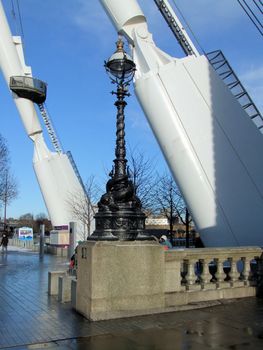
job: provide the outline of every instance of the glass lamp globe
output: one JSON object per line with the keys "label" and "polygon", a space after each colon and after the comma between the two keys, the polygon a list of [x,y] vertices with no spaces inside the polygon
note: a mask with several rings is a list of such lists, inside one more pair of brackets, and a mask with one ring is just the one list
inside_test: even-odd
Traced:
{"label": "glass lamp globe", "polygon": [[105,64],[106,70],[109,74],[112,80],[116,82],[119,84],[128,83],[133,77],[135,70],[135,64],[130,56],[124,51],[123,46],[124,46],[123,42],[120,38],[115,45],[117,45],[117,49],[115,52],[108,60]]}

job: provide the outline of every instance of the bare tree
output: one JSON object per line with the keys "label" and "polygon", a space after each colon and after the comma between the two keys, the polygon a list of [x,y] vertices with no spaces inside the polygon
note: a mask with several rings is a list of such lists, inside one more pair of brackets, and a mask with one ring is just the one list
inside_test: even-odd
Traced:
{"label": "bare tree", "polygon": [[50,221],[45,213],[40,213],[35,216],[34,225],[34,232],[40,232],[40,227],[41,225],[45,225],[45,231],[51,231],[52,229],[52,225],[51,221]]}
{"label": "bare tree", "polygon": [[[134,185],[135,193],[139,198],[141,200],[143,209],[146,211],[151,209],[152,195],[152,191],[156,182],[155,171],[155,165],[153,160],[146,158],[143,153],[134,148],[133,150],[129,150],[128,159],[128,173]],[[96,182],[94,176],[90,176],[85,185],[86,192],[87,196],[85,198],[82,193],[74,192],[70,192],[67,201],[74,219],[82,224],[82,237],[84,239],[92,233],[93,219],[96,211],[96,207],[95,203],[97,203],[100,197],[103,192]]]}
{"label": "bare tree", "polygon": [[178,222],[177,207],[180,200],[178,197],[178,189],[176,184],[171,176],[167,174],[158,177],[158,182],[155,188],[154,193],[154,198],[155,202],[154,205],[155,211],[162,213],[167,219],[169,223],[169,231],[171,236],[173,229],[173,225]]}
{"label": "bare tree", "polygon": [[9,154],[7,145],[5,139],[0,135],[0,181],[2,177],[7,166],[9,159]]}
{"label": "bare tree", "polygon": [[19,225],[27,227],[29,227],[33,228],[34,226],[34,217],[32,213],[26,213],[22,215],[19,218]]}
{"label": "bare tree", "polygon": [[7,207],[18,195],[18,187],[17,182],[13,175],[11,173],[8,167],[6,167],[3,173],[3,175],[0,184],[0,200],[1,202],[4,207],[4,224],[6,224],[6,217]]}
{"label": "bare tree", "polygon": [[4,206],[4,223],[6,226],[6,218],[7,206],[17,197],[18,193],[18,189],[17,182],[15,178],[11,173],[9,166],[10,163],[8,147],[7,146],[6,140],[0,135],[0,206]]}
{"label": "bare tree", "polygon": [[70,207],[71,213],[73,216],[73,218],[80,222],[82,227],[78,227],[79,231],[81,228],[81,235],[84,240],[91,235],[92,225],[93,219],[96,212],[96,207],[95,203],[97,203],[101,191],[99,187],[95,182],[95,178],[92,174],[86,182],[85,187],[86,196],[83,196],[83,191],[77,192],[69,193],[68,199],[67,201]]}
{"label": "bare tree", "polygon": [[172,232],[174,224],[180,222],[184,224],[186,228],[186,247],[189,247],[189,231],[192,220],[191,216],[186,206],[185,202],[181,193],[179,189],[171,175],[165,174],[159,177],[158,185],[155,191],[155,208],[163,213],[167,218],[169,223],[170,229],[170,235]]}
{"label": "bare tree", "polygon": [[190,229],[190,225],[192,222],[193,221],[189,211],[186,205],[182,195],[178,188],[177,196],[178,194],[178,200],[176,208],[176,212],[181,222],[185,225],[186,230],[186,247],[189,248]]}
{"label": "bare tree", "polygon": [[157,182],[155,167],[156,165],[154,160],[146,157],[144,153],[136,148],[133,149],[129,148],[128,153],[128,171],[130,178],[134,185],[135,193],[141,201],[143,210],[147,211],[151,211],[153,204],[153,190]]}

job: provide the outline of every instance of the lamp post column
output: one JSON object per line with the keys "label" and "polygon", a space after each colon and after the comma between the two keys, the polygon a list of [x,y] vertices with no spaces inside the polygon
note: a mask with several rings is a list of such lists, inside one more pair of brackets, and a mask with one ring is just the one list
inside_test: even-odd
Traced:
{"label": "lamp post column", "polygon": [[105,64],[106,70],[108,72],[113,83],[117,84],[117,89],[112,94],[118,96],[115,105],[117,109],[116,132],[116,141],[114,165],[112,170],[109,175],[110,177],[106,185],[106,193],[103,194],[98,204],[99,209],[95,216],[95,223],[96,227],[94,233],[87,239],[92,240],[123,240],[150,239],[144,233],[146,217],[142,210],[140,199],[136,196],[133,183],[129,178],[127,167],[125,140],[125,121],[124,110],[127,104],[125,100],[125,96],[131,96],[128,92],[128,86],[133,77],[135,70],[135,65],[131,58],[126,54],[123,48],[123,43],[120,38],[117,43],[117,50]]}

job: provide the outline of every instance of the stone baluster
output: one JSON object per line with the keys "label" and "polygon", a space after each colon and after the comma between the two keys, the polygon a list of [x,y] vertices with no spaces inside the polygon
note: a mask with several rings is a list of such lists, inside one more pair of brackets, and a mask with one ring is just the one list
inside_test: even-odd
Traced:
{"label": "stone baluster", "polygon": [[215,276],[217,280],[216,284],[218,289],[220,286],[225,283],[224,280],[226,276],[224,271],[223,268],[224,259],[216,258],[215,261],[217,266],[217,270],[215,274]]}
{"label": "stone baluster", "polygon": [[237,269],[237,259],[235,258],[229,258],[228,260],[230,263],[230,271],[228,275],[230,278],[230,282],[231,286],[234,286],[235,283],[239,281],[240,274],[239,273]]}
{"label": "stone baluster", "polygon": [[206,259],[202,259],[202,263],[203,267],[201,277],[202,285],[204,285],[209,284],[212,277],[209,270],[209,266],[210,260]]}
{"label": "stone baluster", "polygon": [[187,282],[188,266],[188,262],[187,260],[183,260],[181,264],[181,269],[180,273],[181,275],[181,285],[182,285],[186,286]]}
{"label": "stone baluster", "polygon": [[244,279],[244,284],[247,285],[249,284],[249,280],[250,280],[252,276],[251,275],[251,269],[250,262],[249,258],[245,257],[242,258],[242,259],[244,266],[242,274]]}
{"label": "stone baluster", "polygon": [[187,281],[187,287],[186,285],[187,290],[200,289],[200,284],[196,284],[197,277],[195,273],[195,268],[196,260],[187,260],[187,266],[188,266],[187,270],[188,272],[186,277]]}

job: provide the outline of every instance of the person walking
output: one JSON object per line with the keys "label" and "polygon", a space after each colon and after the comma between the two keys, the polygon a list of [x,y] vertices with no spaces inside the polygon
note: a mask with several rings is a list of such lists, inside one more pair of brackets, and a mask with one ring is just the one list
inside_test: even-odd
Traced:
{"label": "person walking", "polygon": [[7,235],[5,234],[3,234],[2,239],[0,245],[1,247],[2,245],[2,252],[7,252],[7,248],[9,240],[8,239]]}

